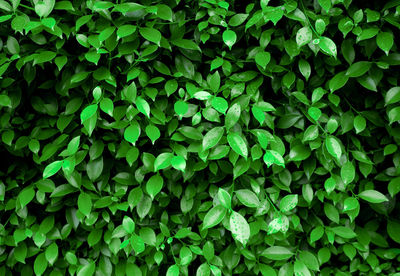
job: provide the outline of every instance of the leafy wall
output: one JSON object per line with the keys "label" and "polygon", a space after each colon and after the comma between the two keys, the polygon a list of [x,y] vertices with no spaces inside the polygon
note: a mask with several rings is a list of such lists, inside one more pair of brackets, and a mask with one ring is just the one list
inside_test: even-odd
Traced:
{"label": "leafy wall", "polygon": [[0,275],[7,275],[272,275],[399,275],[400,217],[396,196],[400,190],[400,121],[399,53],[396,41],[400,34],[400,1],[302,0],[220,1],[216,0],[110,1],[0,0],[0,152],[2,163],[0,172]]}

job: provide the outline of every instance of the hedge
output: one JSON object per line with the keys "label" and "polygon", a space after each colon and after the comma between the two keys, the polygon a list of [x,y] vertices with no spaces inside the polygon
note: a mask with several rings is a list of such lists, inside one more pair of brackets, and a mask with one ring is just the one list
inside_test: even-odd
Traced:
{"label": "hedge", "polygon": [[400,37],[400,1],[298,0],[222,1],[218,0],[110,1],[0,0],[0,154],[3,159],[0,174],[0,275],[169,275],[280,275],[400,275],[400,207],[396,200],[400,187],[400,69],[400,54],[395,37]]}

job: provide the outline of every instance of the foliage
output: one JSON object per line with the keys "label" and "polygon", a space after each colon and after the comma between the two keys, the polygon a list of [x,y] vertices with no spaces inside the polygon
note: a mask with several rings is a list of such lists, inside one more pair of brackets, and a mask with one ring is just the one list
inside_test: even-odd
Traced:
{"label": "foliage", "polygon": [[0,86],[0,152],[4,160],[0,172],[0,275],[234,275],[399,275],[400,211],[395,199],[400,190],[400,96],[399,75],[400,55],[394,38],[400,35],[400,1],[300,0],[221,1],[217,0],[111,1],[0,0]]}

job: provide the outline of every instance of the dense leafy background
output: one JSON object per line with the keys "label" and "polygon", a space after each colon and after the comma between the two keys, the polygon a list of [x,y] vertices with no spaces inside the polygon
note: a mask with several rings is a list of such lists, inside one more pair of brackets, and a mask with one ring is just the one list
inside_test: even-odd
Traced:
{"label": "dense leafy background", "polygon": [[0,171],[0,275],[234,275],[390,275],[400,271],[400,216],[396,196],[400,190],[400,126],[399,52],[396,43],[400,26],[400,1],[303,0],[220,1],[216,0],[114,1],[0,0],[0,128],[2,165]]}

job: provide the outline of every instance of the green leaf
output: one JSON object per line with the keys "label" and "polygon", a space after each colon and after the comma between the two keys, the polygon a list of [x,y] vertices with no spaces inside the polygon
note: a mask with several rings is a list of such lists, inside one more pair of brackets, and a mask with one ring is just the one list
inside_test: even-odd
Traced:
{"label": "green leaf", "polygon": [[308,158],[311,154],[311,152],[309,148],[301,144],[298,144],[290,149],[289,156],[290,160],[295,161],[302,161]]}
{"label": "green leaf", "polygon": [[216,205],[218,206],[215,206],[208,211],[203,220],[203,229],[206,229],[211,228],[219,224],[224,218],[227,212],[227,210],[225,207],[221,205]]}
{"label": "green leaf", "polygon": [[26,188],[25,188],[20,192],[18,196],[18,200],[20,204],[21,208],[25,207],[28,203],[32,201],[35,196],[35,192],[33,186],[31,186]]}
{"label": "green leaf", "polygon": [[393,220],[388,220],[387,223],[387,232],[390,238],[397,243],[400,243],[400,223],[397,222]]}
{"label": "green leaf", "polygon": [[171,161],[173,157],[173,154],[168,152],[169,153],[162,153],[158,155],[154,162],[154,171],[156,172],[160,170],[164,169],[171,165]]}
{"label": "green leaf", "polygon": [[117,35],[118,39],[121,38],[123,38],[131,35],[136,31],[136,27],[137,26],[128,24],[129,25],[125,25],[118,27],[117,31]]}
{"label": "green leaf", "polygon": [[389,55],[389,51],[390,51],[394,44],[394,37],[392,33],[388,32],[381,32],[377,35],[376,40],[376,42],[379,48],[387,54],[385,55]]}
{"label": "green leaf", "polygon": [[351,229],[349,227],[341,226],[336,226],[338,227],[333,227],[332,230],[335,234],[343,238],[349,239],[353,238],[357,236],[355,232]]}
{"label": "green leaf", "polygon": [[299,47],[301,47],[311,42],[312,38],[312,32],[310,28],[306,26],[307,27],[303,27],[298,30],[296,36],[296,42]]}
{"label": "green leaf", "polygon": [[228,108],[228,103],[224,98],[220,97],[214,97],[212,101],[211,102],[212,107],[219,112],[225,114],[225,113]]}
{"label": "green leaf", "polygon": [[271,260],[281,261],[282,260],[286,260],[293,256],[294,254],[292,251],[285,247],[281,246],[270,246],[261,253],[261,256],[265,257]]}
{"label": "green leaf", "polygon": [[185,115],[189,109],[189,108],[187,103],[183,101],[177,101],[174,105],[174,109],[177,114],[181,116]]}
{"label": "green leaf", "polygon": [[135,100],[135,103],[138,110],[145,115],[146,115],[146,117],[150,118],[150,107],[146,100],[140,96],[137,96]]}
{"label": "green leaf", "polygon": [[155,175],[154,175],[147,181],[146,186],[146,190],[152,199],[160,192],[163,186],[164,182],[163,178],[158,174],[157,174]]}
{"label": "green leaf", "polygon": [[400,192],[400,177],[396,177],[392,179],[391,179],[388,185],[388,191],[391,196],[392,197],[393,197],[398,193]]}
{"label": "green leaf", "polygon": [[265,70],[267,66],[271,59],[271,56],[269,52],[268,52],[260,51],[262,52],[258,52],[255,56],[255,60],[256,64],[257,64]]}
{"label": "green leaf", "polygon": [[200,52],[201,52],[201,50],[200,48],[194,41],[186,39],[176,39],[171,41],[172,43],[173,44],[181,48],[189,50],[196,50]]}
{"label": "green leaf", "polygon": [[260,202],[258,198],[255,193],[247,189],[242,189],[235,191],[237,197],[242,204],[248,207],[253,208],[257,208],[260,206]]}
{"label": "green leaf", "polygon": [[229,108],[229,109],[225,117],[225,126],[227,130],[228,130],[235,125],[238,121],[240,117],[241,112],[241,108],[240,104],[236,103]]}
{"label": "green leaf", "polygon": [[346,76],[351,77],[359,77],[363,75],[368,72],[368,71],[371,67],[372,63],[367,61],[361,61],[359,62],[354,63],[347,69],[346,74]]}
{"label": "green leaf", "polygon": [[239,13],[234,15],[229,19],[228,24],[229,25],[233,27],[239,26],[240,25],[247,19],[249,15],[247,14]]}
{"label": "green leaf", "polygon": [[163,4],[159,4],[158,6],[157,4],[157,16],[162,19],[165,20],[172,21],[172,17],[173,13],[171,9],[168,5]]}
{"label": "green leaf", "polygon": [[150,124],[146,126],[145,132],[148,137],[149,137],[152,142],[153,146],[155,142],[155,141],[159,139],[161,137],[161,133],[159,129],[155,126]]}
{"label": "green leaf", "polygon": [[327,150],[336,160],[339,160],[342,154],[342,150],[338,138],[337,138],[333,136],[327,136],[325,143]]}
{"label": "green leaf", "polygon": [[[337,48],[335,43],[330,38],[321,36],[319,39],[319,46],[322,51],[327,54],[334,57],[336,60],[337,54]],[[326,0],[329,1],[331,0]]]}
{"label": "green leaf", "polygon": [[353,210],[359,208],[359,203],[357,199],[353,197],[349,197],[345,199],[343,205],[343,211],[348,211]]}
{"label": "green leaf", "polygon": [[179,269],[178,265],[174,264],[175,265],[171,265],[168,269],[166,273],[166,276],[179,276]]}
{"label": "green leaf", "polygon": [[91,276],[95,273],[95,269],[96,267],[94,262],[90,262],[84,265],[80,266],[79,270],[78,268],[77,276]]}
{"label": "green leaf", "polygon": [[324,228],[322,226],[318,226],[312,230],[310,234],[310,242],[313,243],[317,241],[322,238],[322,237],[324,233]]}
{"label": "green leaf", "polygon": [[229,193],[225,190],[221,188],[219,188],[218,191],[218,198],[220,202],[225,208],[230,209],[231,207],[231,197]]}
{"label": "green leaf", "polygon": [[395,107],[391,109],[387,112],[387,113],[389,120],[389,121],[391,124],[395,122],[400,120],[400,107]]}
{"label": "green leaf", "polygon": [[202,147],[203,151],[205,151],[216,146],[222,137],[224,133],[224,128],[222,127],[215,127],[208,131],[205,135],[202,143]]}
{"label": "green leaf", "polygon": [[127,127],[124,132],[124,139],[129,142],[135,145],[135,144],[139,137],[141,132],[139,124],[134,124]]}
{"label": "green leaf", "polygon": [[131,220],[133,219],[127,216],[124,216],[122,226],[123,224],[123,227],[127,233],[132,234],[134,232],[135,228],[135,224],[133,220]]}
{"label": "green leaf", "polygon": [[250,229],[249,225],[245,219],[240,213],[233,211],[232,212],[229,219],[230,223],[230,229],[232,233],[233,238],[238,241],[245,247],[250,237]]}
{"label": "green leaf", "polygon": [[91,212],[92,208],[92,200],[89,194],[82,192],[81,192],[78,198],[78,208],[80,212],[86,216],[89,216]]}
{"label": "green leaf", "polygon": [[347,185],[351,183],[354,180],[355,176],[355,169],[354,165],[350,162],[347,162],[342,166],[341,171],[341,177],[345,185]]}
{"label": "green leaf", "polygon": [[296,194],[294,195],[288,195],[284,197],[281,199],[279,207],[282,212],[287,212],[293,209],[297,206],[298,200],[298,195]]}
{"label": "green leaf", "polygon": [[387,105],[399,102],[400,100],[400,87],[396,87],[398,86],[394,87],[390,88],[385,95],[385,105]]}
{"label": "green leaf", "polygon": [[283,158],[277,151],[271,150],[267,150],[264,155],[263,158],[263,160],[267,166],[268,167],[269,167],[273,164],[275,164],[279,166],[285,167],[285,163]]}
{"label": "green leaf", "polygon": [[171,163],[172,167],[183,172],[185,171],[186,165],[186,160],[181,156],[175,156],[171,159]]}
{"label": "green leaf", "polygon": [[319,264],[318,260],[314,254],[309,251],[301,251],[299,255],[299,260],[300,260],[305,264],[308,269],[316,271],[319,271]]}
{"label": "green leaf", "polygon": [[375,190],[365,190],[358,194],[360,198],[371,203],[381,203],[387,201],[388,201],[387,197],[381,193]]}
{"label": "green leaf", "polygon": [[248,153],[247,146],[243,138],[238,134],[234,132],[230,132],[227,136],[227,139],[230,146],[235,152],[247,159]]}
{"label": "green leaf", "polygon": [[156,44],[160,46],[160,44],[162,36],[160,32],[156,29],[148,27],[140,27],[139,30],[140,35],[147,40]]}
{"label": "green leaf", "polygon": [[332,5],[331,0],[318,0],[319,5],[328,13]]}
{"label": "green leaf", "polygon": [[42,275],[45,271],[47,269],[47,265],[48,263],[45,256],[45,252],[38,254],[35,259],[34,264],[33,266],[35,275]]}
{"label": "green leaf", "polygon": [[49,178],[55,174],[61,169],[63,162],[62,160],[57,160],[59,161],[55,161],[46,166],[46,167],[43,172],[43,179]]}
{"label": "green leaf", "polygon": [[93,104],[88,106],[83,109],[80,115],[81,123],[85,122],[86,121],[96,114],[98,108],[97,104]]}
{"label": "green leaf", "polygon": [[346,75],[346,71],[342,71],[334,76],[329,82],[329,88],[331,92],[331,93],[343,87],[347,82],[349,77]]}
{"label": "green leaf", "polygon": [[366,127],[366,120],[363,116],[359,115],[357,115],[354,119],[354,127],[356,131],[356,135],[357,134],[363,131]]}
{"label": "green leaf", "polygon": [[58,247],[56,243],[54,242],[53,242],[46,248],[45,255],[47,261],[48,261],[52,266],[57,259],[58,257]]}
{"label": "green leaf", "polygon": [[296,259],[294,263],[294,271],[295,275],[310,276],[311,276],[311,274],[309,270],[303,261],[299,259]]}
{"label": "green leaf", "polygon": [[224,42],[229,48],[231,51],[232,46],[236,43],[237,37],[236,33],[234,31],[230,30],[225,30],[222,35],[222,37]]}

